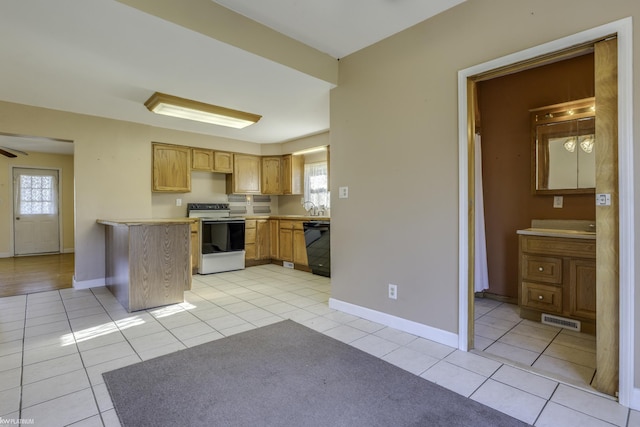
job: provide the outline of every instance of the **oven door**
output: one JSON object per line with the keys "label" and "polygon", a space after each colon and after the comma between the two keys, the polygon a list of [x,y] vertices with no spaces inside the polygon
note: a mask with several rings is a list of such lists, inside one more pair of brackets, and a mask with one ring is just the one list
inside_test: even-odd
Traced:
{"label": "oven door", "polygon": [[245,241],[245,223],[244,219],[235,219],[213,220],[201,219],[200,224],[200,245],[201,249],[200,260],[198,271],[201,274],[207,274],[244,269],[245,267],[245,253],[244,249]]}
{"label": "oven door", "polygon": [[232,252],[243,251],[245,246],[245,223],[244,219],[223,220],[212,220],[202,219],[200,233],[201,251],[201,255]]}

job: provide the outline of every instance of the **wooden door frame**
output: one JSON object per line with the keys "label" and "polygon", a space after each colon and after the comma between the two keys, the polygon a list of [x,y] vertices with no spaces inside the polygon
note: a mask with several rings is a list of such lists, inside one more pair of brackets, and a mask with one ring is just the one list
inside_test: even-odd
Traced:
{"label": "wooden door frame", "polygon": [[631,17],[620,20],[512,54],[459,71],[458,76],[459,186],[459,311],[458,348],[467,352],[473,344],[474,311],[473,304],[473,251],[474,231],[473,227],[474,211],[472,179],[475,165],[473,133],[473,98],[474,76],[494,71],[616,34],[618,38],[618,125],[619,229],[619,281],[620,285],[619,330],[619,401],[623,406],[640,407],[640,389],[634,389],[634,314],[633,287],[635,274],[634,259],[633,155],[632,22]]}

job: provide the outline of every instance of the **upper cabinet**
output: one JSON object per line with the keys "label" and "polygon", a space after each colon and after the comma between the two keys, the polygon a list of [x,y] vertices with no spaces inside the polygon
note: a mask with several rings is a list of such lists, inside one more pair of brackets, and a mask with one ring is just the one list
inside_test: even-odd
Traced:
{"label": "upper cabinet", "polygon": [[304,157],[299,155],[286,155],[282,157],[282,194],[289,195],[296,195],[303,194],[304,166]]}
{"label": "upper cabinet", "polygon": [[226,173],[233,173],[233,154],[228,152],[214,151],[214,150],[198,148],[192,148],[192,170]]}
{"label": "upper cabinet", "polygon": [[282,174],[282,158],[279,156],[271,156],[267,157],[262,157],[262,194],[273,195],[282,194],[282,182],[281,178]]}
{"label": "upper cabinet", "polygon": [[233,173],[233,154],[228,152],[214,151],[213,156],[213,172],[216,172],[228,174]]}
{"label": "upper cabinet", "polygon": [[156,143],[152,143],[152,162],[153,166],[152,191],[157,192],[191,192],[191,157],[192,153],[190,147]]}
{"label": "upper cabinet", "polygon": [[235,154],[233,164],[233,173],[227,176],[227,194],[260,194],[261,188],[261,157],[257,156],[242,154]]}
{"label": "upper cabinet", "polygon": [[192,170],[205,171],[212,171],[213,167],[213,151],[209,149],[192,148]]}

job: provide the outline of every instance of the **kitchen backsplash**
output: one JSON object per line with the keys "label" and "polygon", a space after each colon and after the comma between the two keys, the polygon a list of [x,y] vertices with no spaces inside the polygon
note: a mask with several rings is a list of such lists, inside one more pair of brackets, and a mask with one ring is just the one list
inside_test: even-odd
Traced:
{"label": "kitchen backsplash", "polygon": [[268,214],[272,213],[271,205],[272,201],[271,196],[267,195],[228,195],[228,201],[230,206],[231,216],[255,215]]}

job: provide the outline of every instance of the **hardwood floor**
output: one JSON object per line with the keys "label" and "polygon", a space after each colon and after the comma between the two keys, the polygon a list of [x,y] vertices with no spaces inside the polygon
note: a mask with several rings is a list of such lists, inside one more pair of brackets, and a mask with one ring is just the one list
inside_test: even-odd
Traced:
{"label": "hardwood floor", "polygon": [[74,254],[54,254],[50,255],[0,258],[0,297],[11,296],[67,288],[72,288],[72,279],[74,272]]}

